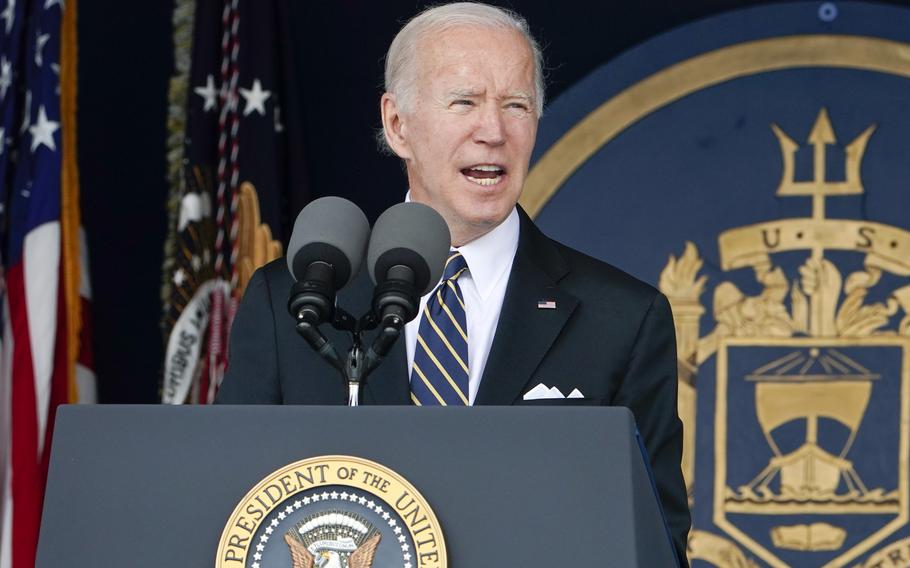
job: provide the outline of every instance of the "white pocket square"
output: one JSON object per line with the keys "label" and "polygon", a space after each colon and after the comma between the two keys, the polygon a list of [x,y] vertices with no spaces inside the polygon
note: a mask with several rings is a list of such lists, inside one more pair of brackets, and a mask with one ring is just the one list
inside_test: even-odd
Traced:
{"label": "white pocket square", "polygon": [[523,395],[523,400],[559,399],[572,398],[584,398],[584,396],[577,388],[573,389],[568,396],[564,395],[557,387],[548,387],[542,383],[540,383]]}

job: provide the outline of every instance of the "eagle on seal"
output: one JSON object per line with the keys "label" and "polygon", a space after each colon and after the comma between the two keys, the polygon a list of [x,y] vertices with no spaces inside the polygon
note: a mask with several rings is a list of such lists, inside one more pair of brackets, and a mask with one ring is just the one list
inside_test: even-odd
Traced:
{"label": "eagle on seal", "polygon": [[371,568],[382,535],[367,519],[355,513],[337,510],[331,510],[315,514],[297,524],[295,528],[284,535],[284,539],[289,548],[293,568]]}
{"label": "eagle on seal", "polygon": [[[310,552],[302,542],[296,538],[290,533],[286,533],[284,538],[289,547],[292,560],[292,568],[344,568],[340,554],[334,551],[323,551],[318,553],[318,557]],[[381,534],[377,533],[368,539],[353,552],[347,559],[347,568],[371,568],[375,554],[381,539]]]}

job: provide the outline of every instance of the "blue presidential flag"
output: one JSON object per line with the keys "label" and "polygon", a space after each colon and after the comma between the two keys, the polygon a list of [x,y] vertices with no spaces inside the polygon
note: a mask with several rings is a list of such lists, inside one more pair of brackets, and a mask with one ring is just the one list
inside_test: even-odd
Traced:
{"label": "blue presidential flag", "polygon": [[300,210],[308,199],[296,79],[297,74],[291,36],[288,0],[261,2],[257,0],[179,0],[175,6],[175,57],[177,73],[171,81],[169,130],[170,204],[171,217],[163,271],[163,308],[162,329],[166,346],[161,401],[174,404],[211,402],[227,366],[227,337],[239,298],[255,268],[281,255],[280,240],[291,230],[293,213]]}

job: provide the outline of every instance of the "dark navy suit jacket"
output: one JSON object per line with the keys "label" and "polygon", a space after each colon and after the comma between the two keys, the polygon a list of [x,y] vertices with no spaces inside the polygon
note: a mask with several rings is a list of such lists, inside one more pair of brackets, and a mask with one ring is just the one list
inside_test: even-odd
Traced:
{"label": "dark navy suit jacket", "polygon": [[[479,405],[561,404],[599,404],[629,407],[635,416],[678,556],[683,564],[690,521],[685,486],[681,471],[682,425],[678,417],[676,355],[673,320],[667,299],[657,290],[614,267],[558,243],[544,236],[521,209],[519,242],[491,350],[474,404]],[[217,402],[231,404],[346,404],[347,389],[338,372],[319,359],[297,334],[286,307],[292,280],[283,257],[259,269],[250,281],[232,327],[229,369],[217,396]],[[410,404],[407,363],[403,337],[380,367],[369,378],[362,394],[364,404]],[[357,316],[368,310],[372,288],[363,270],[354,283],[339,294],[338,304]],[[586,398],[524,402],[522,395],[540,382],[568,394],[577,387]],[[349,339],[325,325],[325,333],[339,348],[349,345]],[[555,300],[556,309],[537,309],[540,300]]]}

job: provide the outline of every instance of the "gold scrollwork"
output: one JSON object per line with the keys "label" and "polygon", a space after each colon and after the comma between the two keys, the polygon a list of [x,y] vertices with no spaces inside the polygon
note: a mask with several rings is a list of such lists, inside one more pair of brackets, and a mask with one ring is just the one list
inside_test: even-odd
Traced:
{"label": "gold scrollwork", "polygon": [[269,226],[261,222],[258,196],[254,186],[249,182],[242,182],[240,189],[238,208],[238,225],[239,253],[237,261],[238,265],[238,279],[237,294],[241,297],[254,271],[258,268],[282,255],[282,245],[277,240],[273,240]]}

